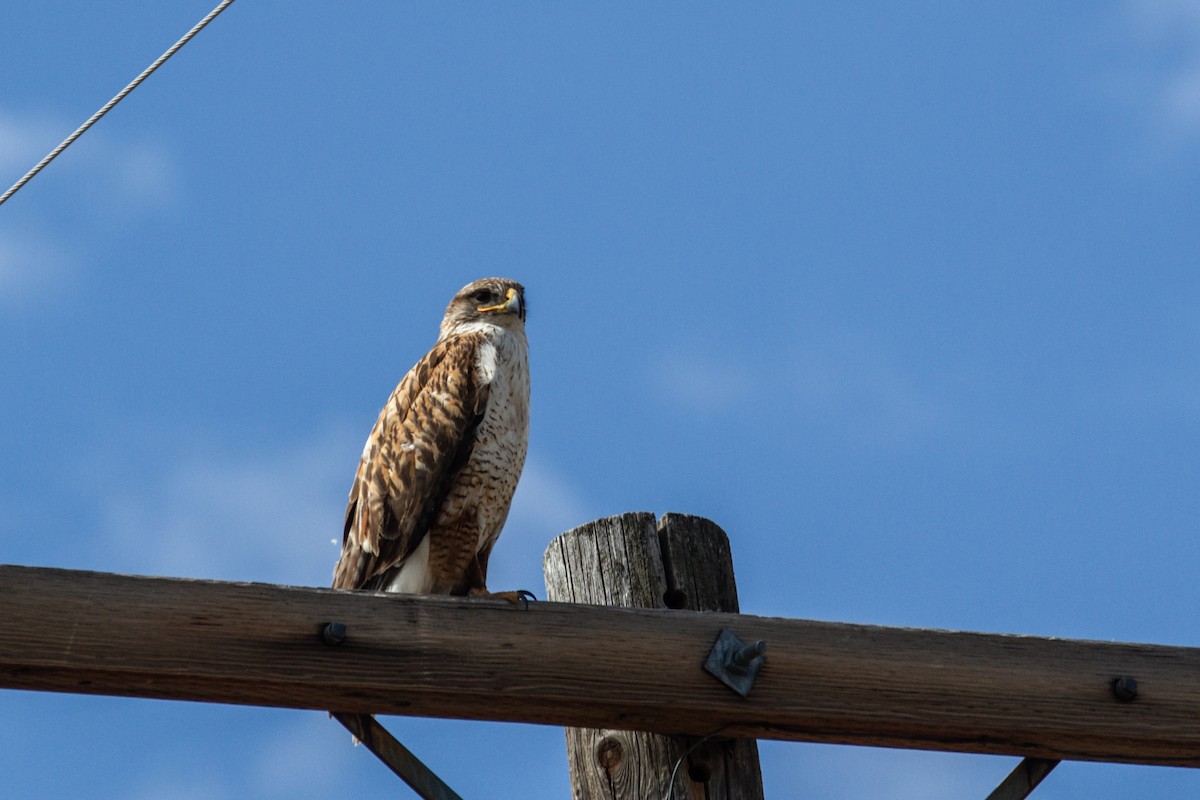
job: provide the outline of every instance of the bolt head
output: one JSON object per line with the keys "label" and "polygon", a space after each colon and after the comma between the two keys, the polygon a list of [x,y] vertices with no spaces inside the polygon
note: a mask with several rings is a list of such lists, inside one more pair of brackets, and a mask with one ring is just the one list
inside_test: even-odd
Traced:
{"label": "bolt head", "polygon": [[1135,678],[1128,676],[1121,676],[1116,678],[1112,682],[1112,690],[1115,697],[1122,702],[1130,702],[1136,698],[1138,690],[1137,682]]}
{"label": "bolt head", "polygon": [[346,637],[346,627],[343,623],[337,622],[328,622],[322,628],[321,633],[321,637],[324,642],[329,645],[336,645],[342,643]]}

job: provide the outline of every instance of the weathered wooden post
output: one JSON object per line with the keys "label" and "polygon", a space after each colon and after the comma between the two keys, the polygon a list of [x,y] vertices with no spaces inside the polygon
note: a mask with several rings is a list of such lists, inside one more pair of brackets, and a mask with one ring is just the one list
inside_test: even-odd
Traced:
{"label": "weathered wooden post", "polygon": [[[631,513],[595,521],[567,532],[552,541],[543,558],[548,600],[599,605],[739,612],[728,537],[717,525],[703,518],[669,513],[656,523],[653,513]],[[736,800],[761,800],[763,793],[756,741],[714,737],[702,742],[697,738],[601,729],[566,728],[573,799],[578,800]],[[703,670],[702,656],[694,662],[676,665],[679,670]],[[604,692],[604,675],[597,675],[596,692]],[[673,675],[664,672],[662,682],[669,686]],[[717,732],[722,721],[714,719],[713,728]]]}

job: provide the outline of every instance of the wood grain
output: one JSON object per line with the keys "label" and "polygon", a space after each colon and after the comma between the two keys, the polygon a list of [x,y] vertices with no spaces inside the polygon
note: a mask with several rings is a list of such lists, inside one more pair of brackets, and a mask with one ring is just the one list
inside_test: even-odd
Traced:
{"label": "wood grain", "polygon": [[[658,525],[651,513],[632,513],[596,521],[560,535],[547,548],[543,566],[549,600],[645,608],[681,608],[734,611],[738,610],[728,540],[719,526],[701,518],[668,514]],[[705,739],[599,728],[567,727],[566,736],[573,799],[580,800],[638,800],[669,795],[676,800],[761,800],[763,794],[756,742],[749,739]],[[673,677],[664,674],[663,682],[669,684]]]}
{"label": "wood grain", "polygon": [[[634,608],[664,608],[665,581],[654,514],[631,513],[595,521],[565,533],[553,540],[544,554],[543,567],[548,599],[553,601]],[[678,800],[700,798],[701,787],[692,786],[685,771],[674,770],[691,744],[685,737],[601,728],[565,727],[567,754],[573,800],[638,800],[668,796],[668,783],[675,780],[669,794]],[[604,691],[604,684],[597,684],[597,691]]]}
{"label": "wood grain", "polygon": [[[346,711],[530,722],[557,725],[704,735],[720,724],[733,736],[1200,767],[1200,649],[869,626],[677,610],[613,608],[542,602],[525,609],[502,601],[392,595],[319,589],[128,576],[67,570],[0,566],[0,687]],[[749,698],[737,697],[700,667],[720,629],[728,627],[744,639],[765,639],[769,658]],[[1121,675],[1136,677],[1139,694],[1129,703],[1115,699],[1110,681]],[[318,632],[327,621],[344,622],[348,636],[342,645],[325,645]]]}
{"label": "wood grain", "polygon": [[[739,606],[729,540],[725,532],[712,521],[696,516],[668,513],[658,521],[658,535],[667,585],[665,596],[670,606],[694,611],[739,612]],[[757,742],[753,739],[720,739],[715,737],[696,746],[689,758],[689,776],[704,783],[704,800],[763,800],[763,790]]]}

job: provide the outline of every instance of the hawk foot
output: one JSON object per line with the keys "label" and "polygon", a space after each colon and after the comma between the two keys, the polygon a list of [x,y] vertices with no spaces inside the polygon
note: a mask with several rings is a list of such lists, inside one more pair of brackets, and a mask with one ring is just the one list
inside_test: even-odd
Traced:
{"label": "hawk foot", "polygon": [[476,597],[481,597],[504,600],[514,604],[521,604],[523,609],[527,609],[530,602],[538,600],[533,593],[526,590],[521,590],[498,592],[492,592],[485,590],[472,590],[469,596]]}

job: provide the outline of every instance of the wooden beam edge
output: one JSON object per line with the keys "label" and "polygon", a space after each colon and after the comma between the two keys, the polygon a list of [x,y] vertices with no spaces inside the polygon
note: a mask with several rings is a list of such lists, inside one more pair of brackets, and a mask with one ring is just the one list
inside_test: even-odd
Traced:
{"label": "wooden beam edge", "polygon": [[[0,571],[0,687],[277,706],[629,729],[701,735],[724,723],[726,734],[751,737],[1200,767],[1200,649],[1150,645],[855,625],[739,615],[539,603],[526,611],[502,602],[392,595],[9,566]],[[737,697],[699,667],[717,632],[724,627],[768,642],[767,662],[748,698]],[[1116,698],[1110,681],[1124,674],[1138,679],[1138,693],[1126,703]],[[337,646],[321,642],[320,627],[335,619],[347,625],[347,639]]]}

